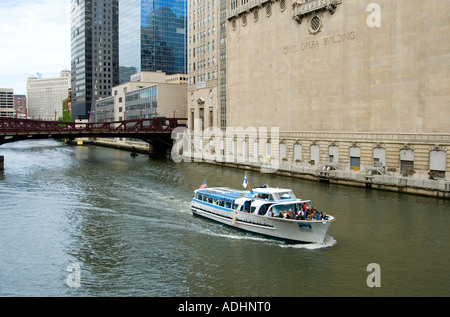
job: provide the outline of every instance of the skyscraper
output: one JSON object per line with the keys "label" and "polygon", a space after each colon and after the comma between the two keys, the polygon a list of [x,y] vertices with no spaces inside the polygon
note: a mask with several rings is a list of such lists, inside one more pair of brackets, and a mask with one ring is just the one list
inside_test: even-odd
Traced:
{"label": "skyscraper", "polygon": [[162,71],[169,75],[187,72],[187,0],[121,0],[119,11],[119,53],[120,79],[121,83],[129,81],[131,75],[143,71]]}
{"label": "skyscraper", "polygon": [[72,99],[72,119],[84,118],[88,118],[90,114],[91,108],[95,100],[109,96],[111,93],[111,88],[119,83],[118,59],[118,0],[71,0],[71,43]]}

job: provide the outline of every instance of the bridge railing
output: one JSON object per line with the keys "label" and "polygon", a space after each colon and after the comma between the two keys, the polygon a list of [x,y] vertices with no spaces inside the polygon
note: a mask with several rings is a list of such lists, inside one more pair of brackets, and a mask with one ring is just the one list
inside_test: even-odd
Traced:
{"label": "bridge railing", "polygon": [[169,132],[177,127],[186,125],[187,118],[164,118],[142,119],[107,122],[66,122],[48,121],[24,119],[0,117],[0,133],[60,133],[102,133],[125,132]]}

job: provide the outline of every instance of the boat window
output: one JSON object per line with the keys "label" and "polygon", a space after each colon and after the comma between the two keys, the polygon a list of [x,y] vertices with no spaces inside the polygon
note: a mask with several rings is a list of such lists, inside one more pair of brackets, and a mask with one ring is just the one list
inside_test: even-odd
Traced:
{"label": "boat window", "polygon": [[202,200],[202,195],[198,194],[197,197],[198,200]]}
{"label": "boat window", "polygon": [[264,215],[268,212],[267,211],[271,205],[272,204],[264,204],[266,205],[262,205],[259,210],[258,213],[260,215]]}
{"label": "boat window", "polygon": [[286,205],[274,205],[272,208],[273,215],[274,217],[278,217],[280,212],[283,213],[287,213],[290,211],[288,210],[297,211],[296,204],[288,204]]}
{"label": "boat window", "polygon": [[295,199],[295,196],[292,191],[284,191],[286,192],[282,192],[278,193],[279,197],[282,199]]}
{"label": "boat window", "polygon": [[263,199],[268,199],[269,197],[269,195],[267,194],[260,194],[260,198]]}
{"label": "boat window", "polygon": [[219,206],[224,207],[225,203],[223,200],[219,200]]}
{"label": "boat window", "polygon": [[250,203],[251,203],[249,200],[245,201],[244,206],[243,212],[244,211],[249,212],[250,208]]}

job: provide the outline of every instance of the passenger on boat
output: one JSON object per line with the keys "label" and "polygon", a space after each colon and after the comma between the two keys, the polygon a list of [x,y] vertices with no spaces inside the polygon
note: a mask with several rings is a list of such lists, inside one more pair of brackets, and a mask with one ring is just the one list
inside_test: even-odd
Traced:
{"label": "passenger on boat", "polygon": [[299,215],[300,220],[306,220],[306,214],[304,210],[300,210]]}
{"label": "passenger on boat", "polygon": [[288,216],[289,219],[294,219],[295,217],[295,215],[291,209],[289,209]]}
{"label": "passenger on boat", "polygon": [[272,210],[269,210],[267,214],[267,217],[272,217],[273,215]]}
{"label": "passenger on boat", "polygon": [[317,214],[316,209],[314,206],[311,211],[311,220],[317,220]]}

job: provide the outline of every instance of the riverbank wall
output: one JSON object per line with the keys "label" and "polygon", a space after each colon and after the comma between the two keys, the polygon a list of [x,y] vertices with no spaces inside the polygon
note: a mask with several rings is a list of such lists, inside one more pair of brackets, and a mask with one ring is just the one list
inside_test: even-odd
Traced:
{"label": "riverbank wall", "polygon": [[[389,175],[374,175],[368,176],[360,172],[356,172],[333,170],[326,171],[313,168],[292,166],[293,165],[280,165],[277,169],[270,172],[272,173],[289,177],[295,177],[308,180],[334,184],[358,187],[377,190],[382,190],[410,194],[420,195],[446,199],[450,199],[450,181],[444,180],[429,179]],[[204,163],[242,169],[257,172],[264,171],[265,167],[257,164],[241,164],[225,162],[212,162],[204,161]]]}
{"label": "riverbank wall", "polygon": [[[329,169],[327,166],[303,166],[295,163],[291,163],[269,164],[246,162],[219,162],[215,160],[200,159],[194,157],[184,156],[183,161],[187,162],[192,161],[220,166],[236,168],[257,172],[268,173],[272,173],[289,177],[295,177],[309,180],[341,185],[361,187],[369,189],[389,191],[410,194],[421,195],[445,199],[450,199],[450,181],[443,179],[438,179],[426,178],[427,174],[419,173],[415,176],[411,175],[406,176],[389,172],[383,175],[368,175],[368,172],[349,170],[351,171]],[[85,144],[90,144],[129,151],[133,151],[151,155],[151,147],[146,143],[140,141],[132,140],[98,139],[83,140]]]}

